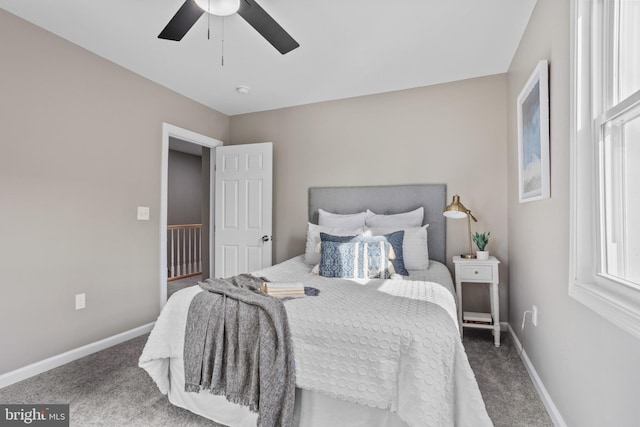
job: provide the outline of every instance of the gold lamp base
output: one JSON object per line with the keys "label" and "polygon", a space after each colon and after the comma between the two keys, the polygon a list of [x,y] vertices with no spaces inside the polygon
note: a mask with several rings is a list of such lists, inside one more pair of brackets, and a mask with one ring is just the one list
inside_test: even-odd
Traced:
{"label": "gold lamp base", "polygon": [[476,255],[472,249],[471,225],[470,222],[472,218],[477,223],[477,219],[472,215],[471,211],[462,204],[458,195],[454,195],[452,203],[446,207],[443,213],[446,217],[460,219],[466,217],[468,226],[468,245],[469,252],[465,254],[460,254],[461,258],[466,259],[475,259]]}

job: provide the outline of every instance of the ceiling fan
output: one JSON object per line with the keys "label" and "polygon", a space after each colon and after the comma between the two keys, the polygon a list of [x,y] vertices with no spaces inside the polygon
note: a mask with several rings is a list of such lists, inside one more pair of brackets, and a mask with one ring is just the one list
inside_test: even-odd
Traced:
{"label": "ceiling fan", "polygon": [[300,46],[266,11],[253,0],[186,0],[159,35],[158,38],[176,41],[180,41],[202,15],[206,12],[219,16],[228,16],[236,12],[283,55]]}

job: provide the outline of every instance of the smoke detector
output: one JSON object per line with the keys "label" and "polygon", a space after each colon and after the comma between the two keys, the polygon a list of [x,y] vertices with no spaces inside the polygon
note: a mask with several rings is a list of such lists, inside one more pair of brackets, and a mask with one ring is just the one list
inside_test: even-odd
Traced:
{"label": "smoke detector", "polygon": [[249,93],[250,89],[248,86],[240,86],[236,87],[236,92],[242,95],[245,95]]}

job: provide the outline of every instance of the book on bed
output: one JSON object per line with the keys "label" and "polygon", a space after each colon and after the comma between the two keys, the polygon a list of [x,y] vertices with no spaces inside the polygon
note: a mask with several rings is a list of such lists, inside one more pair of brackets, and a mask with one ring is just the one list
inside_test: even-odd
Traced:
{"label": "book on bed", "polygon": [[297,282],[263,282],[262,287],[262,291],[269,295],[274,296],[280,298],[299,298],[305,296],[304,289],[304,284]]}

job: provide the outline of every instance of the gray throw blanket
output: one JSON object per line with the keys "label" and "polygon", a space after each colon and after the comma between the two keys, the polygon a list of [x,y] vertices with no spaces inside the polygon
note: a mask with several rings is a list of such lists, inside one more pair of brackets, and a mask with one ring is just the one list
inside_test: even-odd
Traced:
{"label": "gray throw blanket", "polygon": [[265,427],[291,426],[292,422],[295,397],[295,375],[293,351],[290,339],[290,332],[284,305],[279,299],[258,292],[264,279],[244,274],[227,279],[209,279],[198,284],[207,292],[200,292],[194,297],[189,308],[185,334],[184,352],[185,392],[196,392],[205,389],[216,395],[223,395],[231,402],[247,406],[254,412],[258,412],[258,426]]}

